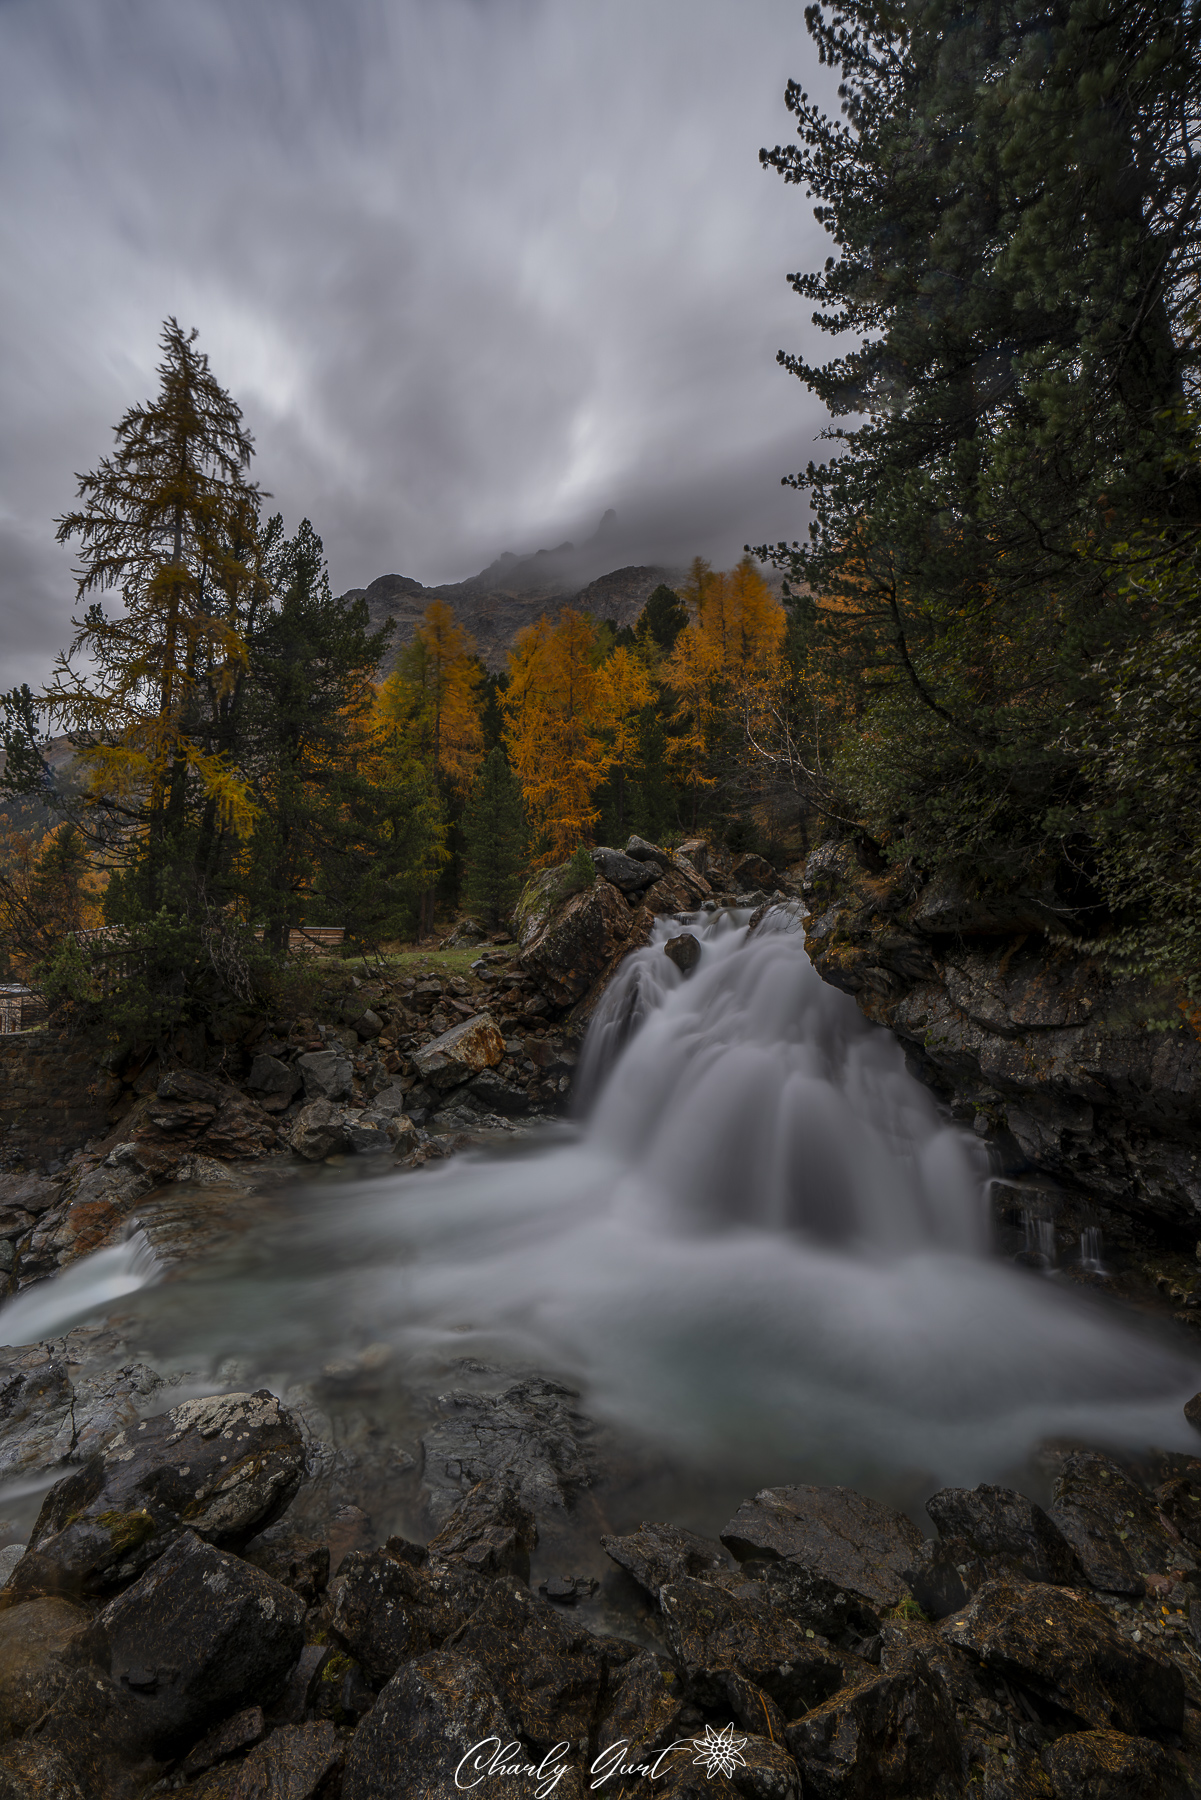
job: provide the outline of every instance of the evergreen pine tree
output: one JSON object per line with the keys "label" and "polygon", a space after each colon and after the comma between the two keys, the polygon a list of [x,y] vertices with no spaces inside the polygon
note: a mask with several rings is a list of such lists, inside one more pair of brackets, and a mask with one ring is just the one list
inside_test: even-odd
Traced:
{"label": "evergreen pine tree", "polygon": [[502,749],[498,746],[488,753],[480,769],[462,823],[466,864],[465,898],[470,909],[482,912],[494,928],[508,916],[520,892],[525,850],[520,784],[512,772]]}

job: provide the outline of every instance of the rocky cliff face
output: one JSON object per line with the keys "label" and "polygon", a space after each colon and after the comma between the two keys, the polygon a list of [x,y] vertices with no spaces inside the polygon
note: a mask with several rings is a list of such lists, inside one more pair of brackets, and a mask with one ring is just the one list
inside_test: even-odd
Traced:
{"label": "rocky cliff face", "polygon": [[1119,979],[1088,950],[1048,936],[1055,917],[1046,898],[1030,895],[995,904],[947,884],[916,887],[900,870],[870,871],[849,844],[829,843],[809,855],[802,884],[810,911],[805,942],[822,977],[855,996],[867,1016],[891,1028],[906,1048],[912,1069],[950,1104],[954,1116],[993,1143],[1008,1174],[1049,1176],[1105,1209],[1148,1220],[1190,1248],[1201,1228],[1201,1043],[1185,1023],[1156,1029],[1166,1002],[1137,981]]}

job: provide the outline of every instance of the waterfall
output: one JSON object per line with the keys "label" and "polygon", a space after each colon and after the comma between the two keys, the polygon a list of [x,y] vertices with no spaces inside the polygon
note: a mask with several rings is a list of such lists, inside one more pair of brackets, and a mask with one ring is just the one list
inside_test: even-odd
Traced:
{"label": "waterfall", "polygon": [[[700,964],[684,979],[662,951],[680,922],[660,923],[651,943],[628,958],[593,1023],[580,1065],[587,1114],[494,1156],[463,1156],[422,1172],[312,1190],[283,1229],[267,1230],[234,1259],[145,1290],[136,1302],[157,1355],[216,1370],[225,1358],[277,1381],[308,1375],[369,1345],[390,1345],[398,1380],[445,1381],[457,1358],[556,1375],[580,1386],[588,1411],[694,1468],[744,1469],[753,1480],[973,1482],[1012,1475],[1042,1437],[1182,1448],[1196,1442],[1179,1409],[1201,1383],[1197,1359],[1093,1295],[1068,1292],[991,1254],[983,1168],[974,1138],[945,1122],[892,1039],[811,969],[792,913],[781,907],[749,936],[744,917],[699,917]],[[36,1290],[0,1311],[0,1336],[17,1328],[24,1307],[48,1306],[52,1290]]]}

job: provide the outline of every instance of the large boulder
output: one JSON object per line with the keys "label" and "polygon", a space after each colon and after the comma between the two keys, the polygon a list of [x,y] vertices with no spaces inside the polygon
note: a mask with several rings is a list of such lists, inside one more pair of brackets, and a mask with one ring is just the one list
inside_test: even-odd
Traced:
{"label": "large boulder", "polygon": [[300,1598],[242,1560],[185,1532],[136,1582],[104,1607],[80,1642],[79,1652],[103,1671],[129,1703],[142,1741],[159,1755],[182,1752],[221,1717],[252,1696],[265,1705],[279,1692],[303,1645],[304,1605]]}
{"label": "large boulder", "polygon": [[1187,1800],[1195,1792],[1177,1760],[1163,1745],[1149,1738],[1133,1737],[1114,1731],[1093,1731],[1064,1735],[1043,1750],[1041,1760],[1051,1782],[1056,1800]]}
{"label": "large boulder", "polygon": [[1145,1592],[1145,1574],[1165,1572],[1176,1560],[1173,1540],[1164,1528],[1156,1503],[1115,1463],[1096,1452],[1076,1452],[1065,1457],[1055,1483],[1051,1517],[1063,1537],[1070,1543],[1091,1586],[1100,1590],[1139,1597]]}
{"label": "large boulder", "polygon": [[584,1628],[571,1628],[548,1603],[534,1599],[525,1587],[503,1578],[491,1582],[480,1604],[446,1647],[476,1663],[486,1674],[520,1736],[542,1751],[566,1739],[578,1742],[590,1734],[606,1679],[606,1662],[600,1642]]}
{"label": "large boulder", "polygon": [[523,946],[519,957],[522,970],[555,1006],[567,1007],[583,997],[630,935],[633,913],[619,889],[600,878],[582,892],[572,896],[563,907],[552,914],[539,933]]}
{"label": "large boulder", "polygon": [[937,1491],[926,1503],[926,1510],[942,1538],[963,1540],[979,1557],[1003,1556],[1012,1568],[1029,1580],[1069,1585],[1078,1573],[1075,1552],[1042,1508],[1015,1490],[983,1484],[973,1489],[948,1488]]}
{"label": "large boulder", "polygon": [[412,1053],[412,1061],[422,1080],[435,1089],[447,1089],[467,1080],[502,1061],[505,1054],[503,1036],[490,1013],[484,1012],[461,1022]]}
{"label": "large boulder", "polygon": [[299,1069],[270,1054],[258,1054],[253,1060],[245,1085],[257,1094],[289,1100],[302,1088],[303,1079]]}
{"label": "large boulder", "polygon": [[305,1467],[305,1446],[297,1420],[268,1390],[249,1394],[230,1394],[188,1401],[162,1415],[122,1429],[87,1465],[58,1483],[45,1498],[26,1552],[2,1594],[9,1604],[34,1594],[60,1592],[94,1594],[130,1581],[188,1531],[221,1543],[240,1545],[282,1511],[298,1489]]}
{"label": "large boulder", "polygon": [[[491,1758],[513,1740],[513,1725],[497,1691],[480,1665],[465,1655],[437,1651],[402,1665],[356,1730],[347,1756],[341,1800],[383,1800],[383,1796],[421,1796],[423,1800],[458,1800],[464,1790],[488,1779]],[[525,1800],[526,1786],[508,1782]]]}
{"label": "large boulder", "polygon": [[908,1572],[924,1540],[920,1531],[903,1513],[845,1487],[796,1486],[766,1489],[742,1504],[720,1537],[738,1560],[779,1558],[792,1562],[879,1606],[896,1606],[908,1590]]}
{"label": "large boulder", "polygon": [[304,1106],[296,1116],[288,1136],[288,1142],[293,1152],[306,1160],[316,1162],[347,1148],[346,1126],[348,1114],[347,1109],[328,1100],[316,1099]]}
{"label": "large boulder", "polygon": [[90,1612],[62,1597],[46,1596],[0,1612],[0,1740],[22,1734],[46,1713],[65,1687],[70,1671],[70,1651],[90,1623]]}
{"label": "large boulder", "polygon": [[1128,1642],[1115,1628],[1102,1608],[1061,1588],[1012,1580],[986,1582],[967,1608],[942,1627],[947,1638],[996,1674],[1088,1728],[1151,1736],[1180,1733],[1183,1724],[1185,1690],[1181,1670]]}
{"label": "large boulder", "polygon": [[466,1622],[487,1588],[487,1578],[458,1566],[451,1571],[418,1566],[385,1548],[372,1551],[352,1551],[344,1557],[330,1589],[330,1631],[334,1638],[359,1663],[370,1680],[380,1685],[390,1679],[401,1663],[439,1647]]}
{"label": "large boulder", "polygon": [[841,1691],[786,1727],[786,1744],[802,1771],[805,1795],[813,1800],[936,1800],[950,1800],[961,1793],[959,1741],[954,1701],[920,1655],[914,1652],[874,1679],[866,1679]]}
{"label": "large boulder", "polygon": [[843,1682],[842,1664],[802,1628],[757,1600],[730,1593],[710,1582],[686,1578],[663,1585],[660,1594],[665,1639],[672,1658],[693,1697],[704,1707],[718,1707],[731,1701],[728,1678],[731,1673],[768,1695],[785,1717],[795,1717],[830,1696]]}

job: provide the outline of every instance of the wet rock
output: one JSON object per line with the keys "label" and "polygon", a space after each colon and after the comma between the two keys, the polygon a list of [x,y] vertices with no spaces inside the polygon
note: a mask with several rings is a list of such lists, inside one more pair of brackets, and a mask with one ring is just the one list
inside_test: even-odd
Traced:
{"label": "wet rock", "polygon": [[391,1122],[381,1118],[373,1119],[365,1114],[356,1114],[344,1124],[343,1134],[347,1148],[352,1152],[359,1155],[389,1154],[393,1149],[393,1137],[389,1127]]}
{"label": "wet rock", "polygon": [[625,856],[639,862],[657,865],[660,870],[665,871],[671,866],[671,853],[636,835],[631,835],[625,847]]}
{"label": "wet rock", "polygon": [[942,1538],[963,1540],[981,1557],[1004,1557],[1014,1570],[1030,1580],[1069,1585],[1078,1573],[1075,1552],[1040,1506],[1014,1490],[983,1484],[973,1489],[945,1488],[935,1493],[926,1503],[927,1512]]}
{"label": "wet rock", "polygon": [[43,1345],[0,1351],[0,1480],[46,1471],[62,1463],[85,1461],[127,1425],[136,1425],[140,1412],[152,1404],[164,1385],[162,1377],[142,1363],[131,1363],[115,1368],[77,1369],[72,1377],[68,1366],[87,1354],[84,1348],[70,1337],[49,1347]]}
{"label": "wet rock", "polygon": [[807,1800],[890,1800],[949,1800],[960,1793],[960,1754],[955,1710],[949,1693],[917,1653],[886,1673],[841,1692],[787,1727],[786,1744],[801,1769]]}
{"label": "wet rock", "polygon": [[435,1089],[451,1088],[501,1061],[504,1056],[504,1040],[492,1016],[485,1012],[455,1025],[412,1054],[413,1064],[422,1080]]}
{"label": "wet rock", "polygon": [[644,1649],[611,1675],[596,1730],[596,1743],[602,1748],[626,1742],[620,1759],[627,1764],[648,1761],[685,1734],[685,1722],[692,1712],[679,1675],[666,1659]]}
{"label": "wet rock", "polygon": [[1201,1431],[1201,1391],[1186,1403],[1183,1409],[1186,1420],[1196,1429]]}
{"label": "wet rock", "polygon": [[245,1085],[257,1094],[282,1096],[288,1101],[303,1087],[303,1077],[298,1069],[271,1055],[261,1054],[254,1057]]}
{"label": "wet rock", "polygon": [[373,1683],[381,1684],[392,1677],[400,1663],[440,1646],[467,1621],[486,1590],[487,1578],[464,1568],[433,1570],[421,1567],[384,1549],[351,1552],[346,1555],[331,1586],[330,1633],[353,1656]]}
{"label": "wet rock", "polygon": [[546,1749],[565,1739],[575,1741],[589,1736],[605,1681],[605,1660],[596,1639],[586,1630],[572,1628],[560,1614],[509,1579],[493,1581],[475,1611],[446,1647],[478,1664],[492,1684],[517,1732],[535,1747]]}
{"label": "wet rock", "polygon": [[750,1558],[780,1558],[791,1561],[879,1606],[895,1606],[907,1591],[907,1573],[923,1541],[921,1532],[904,1514],[845,1487],[797,1486],[762,1490],[753,1500],[744,1502],[721,1535],[722,1541],[740,1561]]}
{"label": "wet rock", "polygon": [[[358,1725],[348,1751],[341,1800],[381,1800],[381,1796],[420,1795],[422,1800],[457,1800],[464,1787],[488,1778],[488,1757],[513,1739],[513,1726],[497,1692],[481,1667],[467,1657],[441,1650],[403,1665],[383,1690],[368,1716]],[[462,1773],[462,1787],[456,1784],[456,1770],[473,1751],[479,1762]],[[504,1786],[526,1800],[530,1789],[512,1779]]]}
{"label": "wet rock", "polygon": [[240,1559],[186,1532],[132,1585],[108,1604],[81,1639],[78,1649],[105,1672],[120,1692],[132,1696],[131,1707],[142,1740],[157,1754],[179,1753],[224,1714],[253,1694],[265,1705],[279,1692],[302,1647],[304,1606],[298,1597]]}
{"label": "wet rock", "polygon": [[331,1557],[328,1543],[307,1535],[302,1528],[285,1519],[258,1534],[242,1553],[245,1559],[300,1596],[307,1606],[314,1604],[327,1587],[331,1568]]}
{"label": "wet rock", "polygon": [[670,1525],[644,1522],[637,1531],[623,1536],[603,1536],[600,1541],[607,1554],[624,1569],[656,1600],[663,1584],[691,1577],[705,1578],[712,1571],[730,1569],[730,1560],[721,1543]]}
{"label": "wet rock", "polygon": [[90,1622],[90,1612],[60,1597],[44,1597],[0,1612],[0,1740],[24,1733],[50,1708],[65,1686],[70,1672],[69,1653]]}
{"label": "wet rock", "polygon": [[508,1480],[523,1504],[536,1516],[564,1508],[571,1494],[591,1481],[591,1466],[582,1441],[590,1425],[574,1407],[575,1391],[559,1383],[532,1376],[495,1396],[469,1391],[453,1391],[436,1399],[438,1416],[422,1435],[424,1462],[424,1502],[431,1519],[440,1527],[468,1489],[483,1481]]}
{"label": "wet rock", "polygon": [[467,1092],[488,1112],[511,1116],[526,1114],[530,1108],[530,1097],[524,1088],[508,1080],[495,1069],[488,1069],[473,1078],[467,1085]]}
{"label": "wet rock", "polygon": [[183,1069],[170,1071],[159,1080],[156,1090],[158,1100],[216,1106],[220,1103],[223,1091],[220,1083],[198,1071]]}
{"label": "wet rock", "polygon": [[599,878],[588,889],[574,895],[553,913],[540,932],[522,946],[519,966],[553,1005],[566,1008],[583,997],[608,966],[615,953],[628,940],[633,914],[619,889]]}
{"label": "wet rock", "polygon": [[181,1765],[181,1773],[190,1777],[203,1772],[229,1757],[251,1748],[262,1739],[265,1729],[264,1716],[260,1706],[254,1705],[242,1710],[225,1720],[210,1731],[188,1752]]}
{"label": "wet rock", "polygon": [[521,1501],[510,1481],[481,1482],[469,1491],[427,1546],[431,1561],[453,1561],[484,1576],[508,1575],[529,1582],[530,1555],[538,1540],[534,1515]]}
{"label": "wet rock", "polygon": [[842,1665],[800,1627],[755,1600],[742,1599],[706,1581],[688,1578],[662,1586],[660,1597],[666,1645],[689,1690],[702,1705],[713,1706],[727,1697],[721,1674],[731,1670],[764,1691],[787,1717],[793,1717],[824,1700],[842,1683]]}
{"label": "wet rock", "polygon": [[330,1050],[304,1054],[298,1058],[296,1066],[303,1080],[305,1094],[309,1100],[338,1101],[350,1097],[353,1087],[353,1068],[349,1059]]}
{"label": "wet rock", "polygon": [[1188,1478],[1176,1477],[1161,1484],[1154,1492],[1160,1514],[1167,1519],[1195,1554],[1201,1553],[1201,1496]]}
{"label": "wet rock", "polygon": [[124,1428],[82,1469],[55,1485],[42,1504],[26,1553],[5,1590],[5,1599],[56,1591],[96,1593],[133,1578],[187,1530],[221,1542],[240,1543],[273,1518],[293,1498],[305,1471],[305,1447],[297,1421],[267,1390],[188,1401],[157,1418]]}
{"label": "wet rock", "polygon": [[761,888],[769,892],[776,887],[776,876],[771,864],[759,855],[751,853],[741,857],[733,864],[728,877],[728,885],[736,891]]}
{"label": "wet rock", "polygon": [[969,1541],[956,1536],[926,1541],[917,1554],[909,1573],[910,1592],[919,1607],[932,1618],[940,1619],[959,1611],[989,1576],[986,1567]]}
{"label": "wet rock", "polygon": [[311,1100],[297,1115],[288,1137],[289,1146],[297,1154],[310,1161],[318,1161],[345,1148],[345,1132],[346,1109],[327,1100]]}
{"label": "wet rock", "polygon": [[280,1144],[279,1134],[267,1116],[253,1101],[238,1096],[224,1102],[201,1139],[202,1147],[213,1156],[235,1160],[253,1159],[278,1149]]}
{"label": "wet rock", "polygon": [[1041,1759],[1053,1786],[1055,1800],[1187,1800],[1193,1790],[1176,1756],[1154,1740],[1104,1730],[1065,1735],[1043,1750]]}
{"label": "wet rock", "polygon": [[881,1629],[881,1622],[876,1612],[859,1596],[794,1562],[777,1561],[753,1566],[763,1604],[773,1611],[781,1613],[796,1625],[859,1655],[871,1655]]}
{"label": "wet rock", "polygon": [[635,893],[656,879],[656,867],[610,847],[597,847],[590,852],[597,874],[626,894]]}
{"label": "wet rock", "polygon": [[692,933],[684,933],[667,941],[664,946],[664,953],[684,975],[689,975],[698,964],[701,958],[701,945]]}
{"label": "wet rock", "polygon": [[1051,1517],[1064,1537],[1071,1544],[1090,1585],[1103,1591],[1139,1596],[1145,1591],[1145,1573],[1162,1573],[1174,1562],[1173,1545],[1158,1516],[1158,1510],[1148,1496],[1111,1460],[1093,1452],[1076,1452],[1065,1458],[1055,1483]]}
{"label": "wet rock", "polygon": [[215,1785],[205,1784],[197,1800],[312,1800],[329,1791],[327,1783],[343,1763],[343,1744],[333,1724],[323,1720],[279,1726],[254,1748],[242,1763],[224,1773],[225,1780]]}
{"label": "wet rock", "polygon": [[1183,1723],[1184,1683],[1176,1666],[1153,1657],[1122,1637],[1099,1606],[1049,1585],[1000,1580],[987,1582],[968,1607],[942,1628],[948,1640],[966,1650],[989,1669],[1021,1687],[1037,1701],[1094,1728],[1154,1736],[1180,1732]]}
{"label": "wet rock", "polygon": [[36,1738],[0,1745],[0,1800],[97,1800],[95,1789],[89,1794],[81,1784],[69,1761],[54,1747]]}

